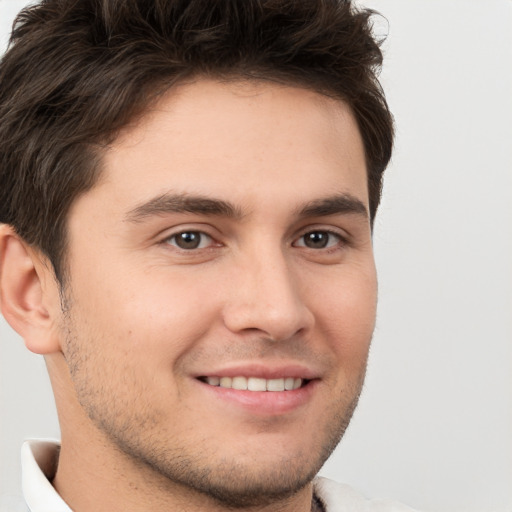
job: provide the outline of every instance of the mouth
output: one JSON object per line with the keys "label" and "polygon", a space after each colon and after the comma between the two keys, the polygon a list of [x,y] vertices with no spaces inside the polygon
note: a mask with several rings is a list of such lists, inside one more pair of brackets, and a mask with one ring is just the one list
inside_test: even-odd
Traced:
{"label": "mouth", "polygon": [[287,377],[267,379],[258,377],[248,376],[236,376],[232,377],[226,376],[202,376],[197,378],[202,382],[211,386],[242,391],[263,392],[275,392],[292,391],[297,390],[307,385],[311,381],[297,377]]}
{"label": "mouth", "polygon": [[237,415],[242,411],[253,419],[257,417],[269,418],[290,414],[296,411],[302,410],[315,400],[321,393],[320,383],[322,379],[318,372],[303,365],[273,365],[245,364],[214,370],[209,374],[196,374],[195,380],[207,394],[207,400],[214,404],[225,404],[230,415],[234,410]]}

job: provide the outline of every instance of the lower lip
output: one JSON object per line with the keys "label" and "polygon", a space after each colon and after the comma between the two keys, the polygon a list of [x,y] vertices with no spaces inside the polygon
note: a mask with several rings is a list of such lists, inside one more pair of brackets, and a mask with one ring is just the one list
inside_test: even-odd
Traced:
{"label": "lower lip", "polygon": [[311,400],[318,384],[317,380],[310,381],[304,386],[296,390],[284,391],[259,391],[237,390],[230,388],[223,388],[219,386],[212,386],[198,380],[197,382],[208,392],[217,399],[246,410],[252,414],[268,416],[274,416],[286,414],[304,406]]}

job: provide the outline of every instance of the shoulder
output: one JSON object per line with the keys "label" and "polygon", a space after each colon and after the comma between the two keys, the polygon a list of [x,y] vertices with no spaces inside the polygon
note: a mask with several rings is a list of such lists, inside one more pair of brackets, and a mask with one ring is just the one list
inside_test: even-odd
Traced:
{"label": "shoulder", "polygon": [[317,477],[314,482],[315,493],[324,504],[326,512],[416,512],[408,506],[389,500],[368,500],[356,490],[347,485],[338,483],[323,477]]}

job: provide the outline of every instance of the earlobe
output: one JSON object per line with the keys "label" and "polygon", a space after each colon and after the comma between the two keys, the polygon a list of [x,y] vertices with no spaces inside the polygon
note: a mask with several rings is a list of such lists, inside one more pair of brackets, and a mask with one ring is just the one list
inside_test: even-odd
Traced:
{"label": "earlobe", "polygon": [[14,231],[10,226],[0,224],[0,310],[7,321],[24,339],[27,347],[33,352],[41,354],[47,354],[61,350],[55,330],[55,316],[57,312],[54,297],[56,284],[47,287],[50,270],[44,266],[36,254]]}

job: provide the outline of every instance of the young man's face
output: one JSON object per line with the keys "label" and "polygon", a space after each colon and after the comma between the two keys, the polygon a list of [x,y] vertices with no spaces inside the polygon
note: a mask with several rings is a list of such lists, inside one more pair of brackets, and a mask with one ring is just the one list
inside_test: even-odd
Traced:
{"label": "young man's face", "polygon": [[234,504],[289,493],[307,484],[339,440],[351,416],[361,388],[375,316],[376,284],[369,218],[365,157],[356,122],[344,103],[302,89],[266,84],[220,83],[202,80],[171,91],[141,122],[127,130],[104,155],[104,172],[98,184],[74,203],[69,215],[69,285],[65,288],[69,310],[62,316],[62,346],[80,404],[93,421],[88,428],[101,430],[113,446],[171,480]]}

